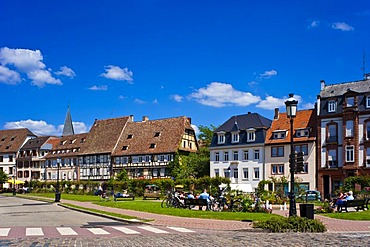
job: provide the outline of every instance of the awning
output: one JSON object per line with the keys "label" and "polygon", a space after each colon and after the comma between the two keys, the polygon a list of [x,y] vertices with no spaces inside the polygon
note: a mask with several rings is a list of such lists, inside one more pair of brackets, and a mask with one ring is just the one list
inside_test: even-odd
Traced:
{"label": "awning", "polygon": [[8,179],[7,182],[13,184],[13,183],[18,184],[24,184],[25,182],[20,180],[14,179],[16,180],[12,179]]}
{"label": "awning", "polygon": [[251,184],[230,184],[230,188],[233,190],[239,190],[245,192],[247,192],[250,193],[255,191],[253,190]]}

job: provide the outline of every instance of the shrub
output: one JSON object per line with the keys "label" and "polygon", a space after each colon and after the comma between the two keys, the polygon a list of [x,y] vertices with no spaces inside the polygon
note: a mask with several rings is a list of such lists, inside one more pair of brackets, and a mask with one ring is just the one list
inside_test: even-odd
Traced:
{"label": "shrub", "polygon": [[316,209],[315,210],[315,214],[322,213],[330,213],[334,212],[334,208],[331,207],[329,202],[326,200],[323,205],[324,206],[321,206]]}
{"label": "shrub", "polygon": [[269,220],[265,221],[258,222],[254,222],[253,225],[254,228],[261,228],[266,230],[270,232],[326,232],[326,227],[322,222],[318,220],[301,217],[297,217],[281,218],[273,218]]}

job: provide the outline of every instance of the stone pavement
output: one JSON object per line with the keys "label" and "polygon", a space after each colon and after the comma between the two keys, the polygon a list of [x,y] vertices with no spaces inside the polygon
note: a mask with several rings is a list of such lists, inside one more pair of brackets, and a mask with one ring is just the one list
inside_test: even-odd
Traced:
{"label": "stone pavement", "polygon": [[[250,222],[234,221],[229,221],[209,219],[189,218],[156,214],[138,211],[123,209],[106,207],[90,203],[91,202],[81,202],[65,200],[62,200],[63,203],[67,203],[82,207],[126,215],[133,216],[142,219],[153,220],[148,224],[167,226],[174,226],[190,228],[197,228],[213,230],[253,230]],[[342,220],[326,217],[319,215],[315,215],[315,219],[322,221],[326,225],[328,232],[357,232],[370,233],[370,221],[362,221]],[[288,216],[288,210],[281,210],[277,208],[272,212],[284,216]],[[299,214],[299,205],[296,212]]]}

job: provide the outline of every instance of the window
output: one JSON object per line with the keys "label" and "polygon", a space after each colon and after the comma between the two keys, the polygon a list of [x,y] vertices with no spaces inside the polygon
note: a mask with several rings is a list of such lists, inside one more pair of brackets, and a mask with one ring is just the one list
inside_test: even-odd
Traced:
{"label": "window", "polygon": [[260,150],[254,150],[254,160],[259,160],[260,158]]}
{"label": "window", "polygon": [[366,166],[369,167],[370,167],[370,148],[367,148],[366,151]]}
{"label": "window", "polygon": [[3,156],[0,156],[0,162],[3,162]]}
{"label": "window", "polygon": [[276,165],[272,165],[271,168],[271,173],[274,174],[284,174],[284,165],[282,164],[278,164]]}
{"label": "window", "polygon": [[160,136],[160,132],[155,132],[154,137],[159,137]]}
{"label": "window", "polygon": [[259,168],[254,168],[254,175],[253,179],[258,180],[260,176]]}
{"label": "window", "polygon": [[227,150],[224,154],[224,161],[229,161],[229,153]]}
{"label": "window", "polygon": [[127,139],[132,139],[133,138],[133,134],[128,134]]}
{"label": "window", "polygon": [[370,140],[370,121],[366,122],[366,126],[365,129],[366,127],[365,131],[366,135],[366,140]]}
{"label": "window", "polygon": [[217,152],[215,154],[215,161],[218,162],[220,161],[220,154],[221,153]]}
{"label": "window", "polygon": [[284,139],[286,136],[286,131],[280,131],[282,130],[273,132],[273,139]]}
{"label": "window", "polygon": [[234,178],[238,178],[238,169],[233,169],[233,176]]}
{"label": "window", "polygon": [[238,151],[233,151],[233,160],[236,161],[239,159],[238,156]]}
{"label": "window", "polygon": [[354,146],[350,145],[352,146],[346,146],[346,162],[354,162]]}
{"label": "window", "polygon": [[370,108],[370,96],[367,96],[366,99],[366,108]]}
{"label": "window", "polygon": [[297,130],[296,135],[298,137],[305,137],[309,136],[309,129],[300,129],[302,130]]}
{"label": "window", "polygon": [[218,144],[222,144],[225,143],[225,133],[221,132],[223,133],[218,133]]}
{"label": "window", "polygon": [[243,150],[243,160],[249,160],[249,154],[248,150]]}
{"label": "window", "polygon": [[347,107],[353,107],[354,105],[354,97],[347,97],[346,99]]}
{"label": "window", "polygon": [[335,112],[336,110],[336,102],[334,100],[330,100],[328,104],[328,112]]}
{"label": "window", "polygon": [[215,177],[219,177],[219,169],[215,169],[214,171],[215,173]]}
{"label": "window", "polygon": [[284,148],[283,146],[279,146],[277,147],[271,147],[271,157],[283,157],[284,155]]}
{"label": "window", "polygon": [[249,178],[249,173],[248,168],[243,168],[243,179],[244,179],[248,180]]}
{"label": "window", "polygon": [[297,153],[302,152],[305,154],[303,155],[308,155],[308,145],[306,144],[301,144],[303,145],[298,145],[294,146],[295,150]]}
{"label": "window", "polygon": [[224,169],[224,172],[225,178],[229,178],[230,176],[230,169]]}
{"label": "window", "polygon": [[255,130],[253,129],[249,130],[247,130],[247,142],[251,142],[255,141]]}
{"label": "window", "polygon": [[337,142],[337,125],[333,124],[329,125],[328,126],[328,140],[326,141],[331,142]]}
{"label": "window", "polygon": [[335,149],[332,149],[328,150],[328,162],[329,168],[333,168],[337,167],[337,150]]}
{"label": "window", "polygon": [[353,137],[354,128],[353,127],[353,120],[349,120],[347,121],[346,122],[346,137]]}
{"label": "window", "polygon": [[128,146],[124,146],[123,145],[122,150],[128,150]]}
{"label": "window", "polygon": [[237,132],[233,133],[232,134],[232,143],[238,143],[239,141],[239,133]]}
{"label": "window", "polygon": [[149,148],[153,149],[154,147],[155,149],[156,145],[155,143],[151,143]]}

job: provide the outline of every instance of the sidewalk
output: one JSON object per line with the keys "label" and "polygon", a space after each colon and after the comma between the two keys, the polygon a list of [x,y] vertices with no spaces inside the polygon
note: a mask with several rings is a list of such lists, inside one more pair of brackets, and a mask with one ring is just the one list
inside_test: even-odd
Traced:
{"label": "sidewalk", "polygon": [[[152,220],[149,224],[165,226],[173,226],[191,228],[196,228],[216,230],[251,230],[253,229],[250,222],[234,221],[229,221],[209,219],[189,218],[156,214],[138,211],[106,207],[93,204],[89,202],[81,202],[65,200],[62,200],[63,203],[67,203],[81,207],[94,209],[104,211],[136,217],[142,219]],[[315,215],[315,219],[318,219],[326,225],[328,232],[370,232],[370,221],[362,221],[342,220],[326,217],[319,215]],[[289,210],[281,210],[277,208],[272,212],[286,217],[289,213]],[[299,215],[299,206],[297,209]]]}

